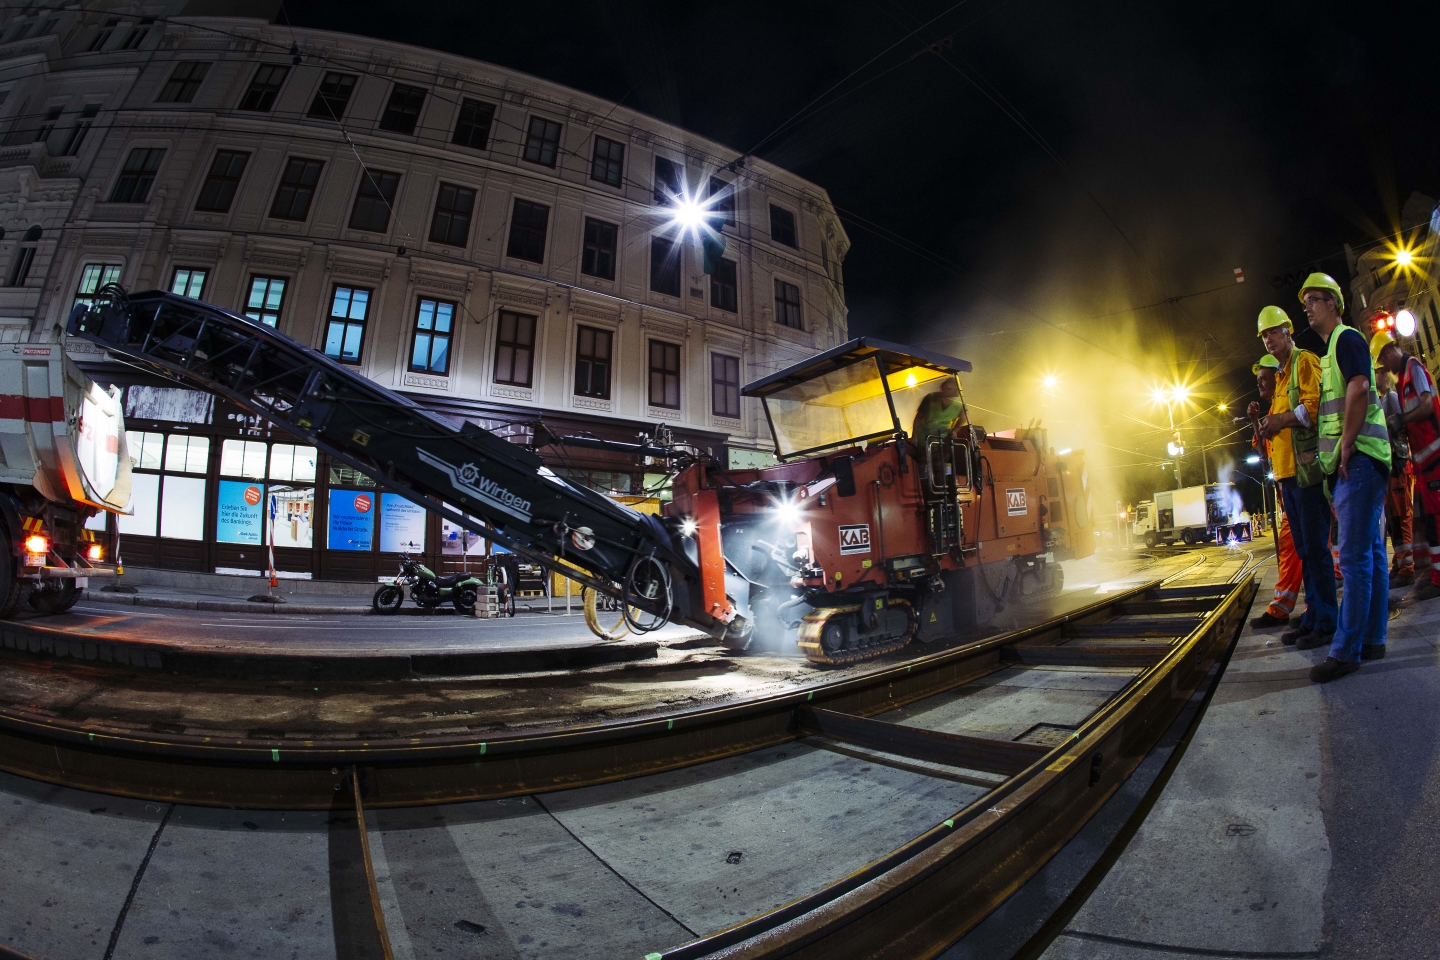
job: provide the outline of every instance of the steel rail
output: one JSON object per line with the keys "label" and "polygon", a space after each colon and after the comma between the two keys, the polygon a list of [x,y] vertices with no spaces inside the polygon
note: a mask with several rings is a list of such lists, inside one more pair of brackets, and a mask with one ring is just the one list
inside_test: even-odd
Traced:
{"label": "steel rail", "polygon": [[[507,797],[594,784],[661,772],[739,754],[806,736],[795,711],[813,706],[864,718],[956,687],[1011,665],[1007,652],[1060,646],[1068,627],[1105,619],[1121,607],[1191,572],[1204,558],[1189,567],[1032,626],[863,674],[738,703],[584,726],[470,737],[413,738],[343,742],[208,737],[179,734],[142,734],[93,722],[67,722],[37,711],[11,707],[0,712],[0,770],[81,789],[166,802],[271,809],[328,809],[350,766],[363,767],[362,786],[368,806],[407,806]],[[1195,596],[1215,595],[1222,588],[1204,587]]]}

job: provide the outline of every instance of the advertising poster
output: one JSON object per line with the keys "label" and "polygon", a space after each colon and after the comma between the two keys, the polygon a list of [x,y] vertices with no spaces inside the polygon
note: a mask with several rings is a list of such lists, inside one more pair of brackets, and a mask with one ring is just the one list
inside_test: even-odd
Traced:
{"label": "advertising poster", "polygon": [[217,542],[256,545],[263,544],[265,501],[263,484],[245,481],[223,480],[219,482],[216,535]]}
{"label": "advertising poster", "polygon": [[486,546],[484,538],[443,516],[441,516],[441,554],[449,556],[482,556],[486,554]]}
{"label": "advertising poster", "polygon": [[315,495],[313,487],[297,487],[279,484],[269,486],[268,513],[271,520],[273,545],[279,547],[311,548],[314,544],[313,524]]}
{"label": "advertising poster", "polygon": [[416,554],[425,551],[426,510],[395,493],[381,493],[381,519],[380,552],[394,553],[405,552]]}
{"label": "advertising poster", "polygon": [[368,551],[372,548],[374,523],[374,502],[372,493],[365,491],[332,489],[329,494],[328,548],[334,550]]}

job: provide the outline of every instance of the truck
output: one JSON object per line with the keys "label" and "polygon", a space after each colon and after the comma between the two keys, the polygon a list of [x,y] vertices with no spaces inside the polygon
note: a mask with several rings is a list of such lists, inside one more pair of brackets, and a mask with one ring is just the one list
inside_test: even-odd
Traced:
{"label": "truck", "polygon": [[56,333],[49,343],[15,343],[0,347],[0,532],[6,549],[0,549],[0,618],[11,618],[27,606],[43,614],[61,613],[73,606],[91,579],[116,577],[114,535],[86,526],[99,512],[129,513],[131,465],[127,450],[120,391],[101,389],[67,357]]}
{"label": "truck", "polygon": [[1162,543],[1168,546],[1179,540],[1188,545],[1212,542],[1247,541],[1253,539],[1253,530],[1240,498],[1231,482],[1186,487],[1169,491],[1157,491],[1152,500],[1137,504],[1133,533],[1136,538],[1142,538],[1148,549]]}

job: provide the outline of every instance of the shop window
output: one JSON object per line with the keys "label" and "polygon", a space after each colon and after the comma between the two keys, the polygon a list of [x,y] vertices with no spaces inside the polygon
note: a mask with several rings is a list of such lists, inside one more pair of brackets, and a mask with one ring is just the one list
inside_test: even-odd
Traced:
{"label": "shop window", "polygon": [[448,375],[452,326],[455,304],[422,298],[419,302],[419,306],[411,353],[410,370],[420,372]]}
{"label": "shop window", "polygon": [[157,473],[133,473],[132,479],[130,504],[133,512],[129,515],[116,515],[116,528],[121,535],[154,537],[157,533],[159,513],[159,493],[161,476]]}
{"label": "shop window", "polygon": [[271,446],[269,479],[274,480],[306,482],[314,482],[316,478],[317,451],[315,447],[306,445],[277,444]]}
{"label": "shop window", "polygon": [[331,72],[327,71],[308,111],[308,116],[313,118],[339,120],[343,117],[358,78],[354,75]]}
{"label": "shop window", "polygon": [[395,493],[383,493],[379,496],[381,501],[380,524],[380,551],[387,553],[407,552],[413,554],[421,553],[425,550],[426,538],[427,514],[424,508]]}
{"label": "shop window", "polygon": [[208,272],[206,269],[176,268],[172,277],[171,292],[178,295],[201,300]]}
{"label": "shop window", "polygon": [[130,151],[109,199],[110,203],[142,203],[146,202],[156,174],[166,152],[164,148],[135,148]]}
{"label": "shop window", "polygon": [[474,149],[486,149],[494,114],[494,105],[467,98],[462,103],[455,129],[452,136],[452,143]]}
{"label": "shop window", "polygon": [[373,543],[374,521],[374,494],[369,491],[337,489],[332,488],[329,492],[329,509],[327,531],[327,544],[330,550],[351,551],[371,551]]}
{"label": "shop window", "polygon": [[375,487],[375,481],[369,476],[347,464],[331,462],[328,472],[329,484],[332,488],[337,486],[371,488]]}
{"label": "shop window", "polygon": [[293,486],[285,484],[272,484],[268,491],[267,519],[271,524],[271,541],[274,546],[310,549],[314,546],[313,526],[314,522],[315,491],[313,486]]}
{"label": "shop window", "polygon": [[[252,545],[261,545],[264,541],[264,522],[267,505],[264,484],[245,480],[220,480],[218,487],[216,522],[216,542]],[[261,443],[262,455],[265,444]]]}
{"label": "shop window", "polygon": [[113,264],[86,264],[83,269],[73,306],[83,303],[93,307],[99,290],[107,285],[120,282],[121,266]]}
{"label": "shop window", "polygon": [[535,326],[536,318],[503,310],[499,315],[494,381],[498,383],[527,387],[531,386]]}
{"label": "shop window", "polygon": [[380,129],[407,135],[414,133],[427,92],[425,88],[396,83],[393,88],[388,102],[379,124]]}
{"label": "shop window", "polygon": [[604,399],[610,399],[611,354],[613,334],[609,331],[581,326],[577,329],[577,347],[574,391],[576,395]]}
{"label": "shop window", "polygon": [[185,473],[204,474],[208,472],[210,438],[203,436],[182,435],[170,435],[167,445],[164,468],[167,473]]}
{"label": "shop window", "polygon": [[252,276],[250,290],[246,305],[245,315],[251,319],[272,327],[278,327],[278,321],[283,305],[287,282],[286,278]]}
{"label": "shop window", "polygon": [[207,486],[206,478],[168,474],[164,475],[161,489],[160,522],[160,536],[173,539],[200,540],[204,539],[204,521]]}
{"label": "shop window", "polygon": [[224,213],[229,211],[241,177],[249,157],[248,153],[224,150],[219,150],[216,154],[198,197],[195,209],[199,211]]}
{"label": "shop window", "polygon": [[164,435],[158,432],[126,431],[126,441],[128,453],[132,464],[132,469],[157,470],[161,469]]}
{"label": "shop window", "polygon": [[259,480],[265,478],[267,473],[268,445],[265,441],[253,441],[237,439],[224,439],[221,452],[220,475],[228,477],[240,477]]}
{"label": "shop window", "polygon": [[674,409],[680,409],[680,349],[678,345],[652,339],[649,344],[649,402],[650,406]]}
{"label": "shop window", "polygon": [[672,475],[664,473],[645,473],[643,477],[644,486],[641,492],[643,496],[657,499],[663,502],[667,502],[673,500],[672,481]]}
{"label": "shop window", "polygon": [[244,111],[267,112],[271,110],[283,82],[288,73],[288,66],[265,64],[259,66],[237,109]]}
{"label": "shop window", "polygon": [[331,313],[327,328],[324,352],[331,357],[345,363],[360,363],[369,299],[372,291],[366,289],[337,286],[334,291]]}

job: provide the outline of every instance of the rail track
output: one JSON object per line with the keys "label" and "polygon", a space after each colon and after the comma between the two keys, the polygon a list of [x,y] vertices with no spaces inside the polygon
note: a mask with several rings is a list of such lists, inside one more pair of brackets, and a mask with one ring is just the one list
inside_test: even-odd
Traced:
{"label": "rail track", "polygon": [[[1138,765],[1238,636],[1256,591],[1252,555],[1239,552],[1226,561],[1200,554],[1189,568],[1024,629],[918,658],[857,677],[818,682],[783,695],[660,716],[506,735],[350,742],[275,741],[134,733],[92,722],[70,723],[12,707],[0,714],[0,770],[68,787],[165,803],[266,810],[342,812],[358,826],[354,841],[365,875],[350,917],[363,919],[353,955],[393,957],[391,933],[370,847],[376,810],[529,797],[632,780],[628,796],[643,796],[647,781],[670,790],[674,772],[741,756],[785,757],[784,745],[799,740],[861,758],[865,762],[968,784],[963,803],[887,849],[867,849],[859,840],[819,882],[736,922],[680,924],[681,935],[642,953],[651,960],[715,957],[923,957],[936,955],[996,907],[1064,845]],[[1000,688],[1034,691],[1052,682],[1088,691],[1059,713],[1014,706],[988,694]]]}

